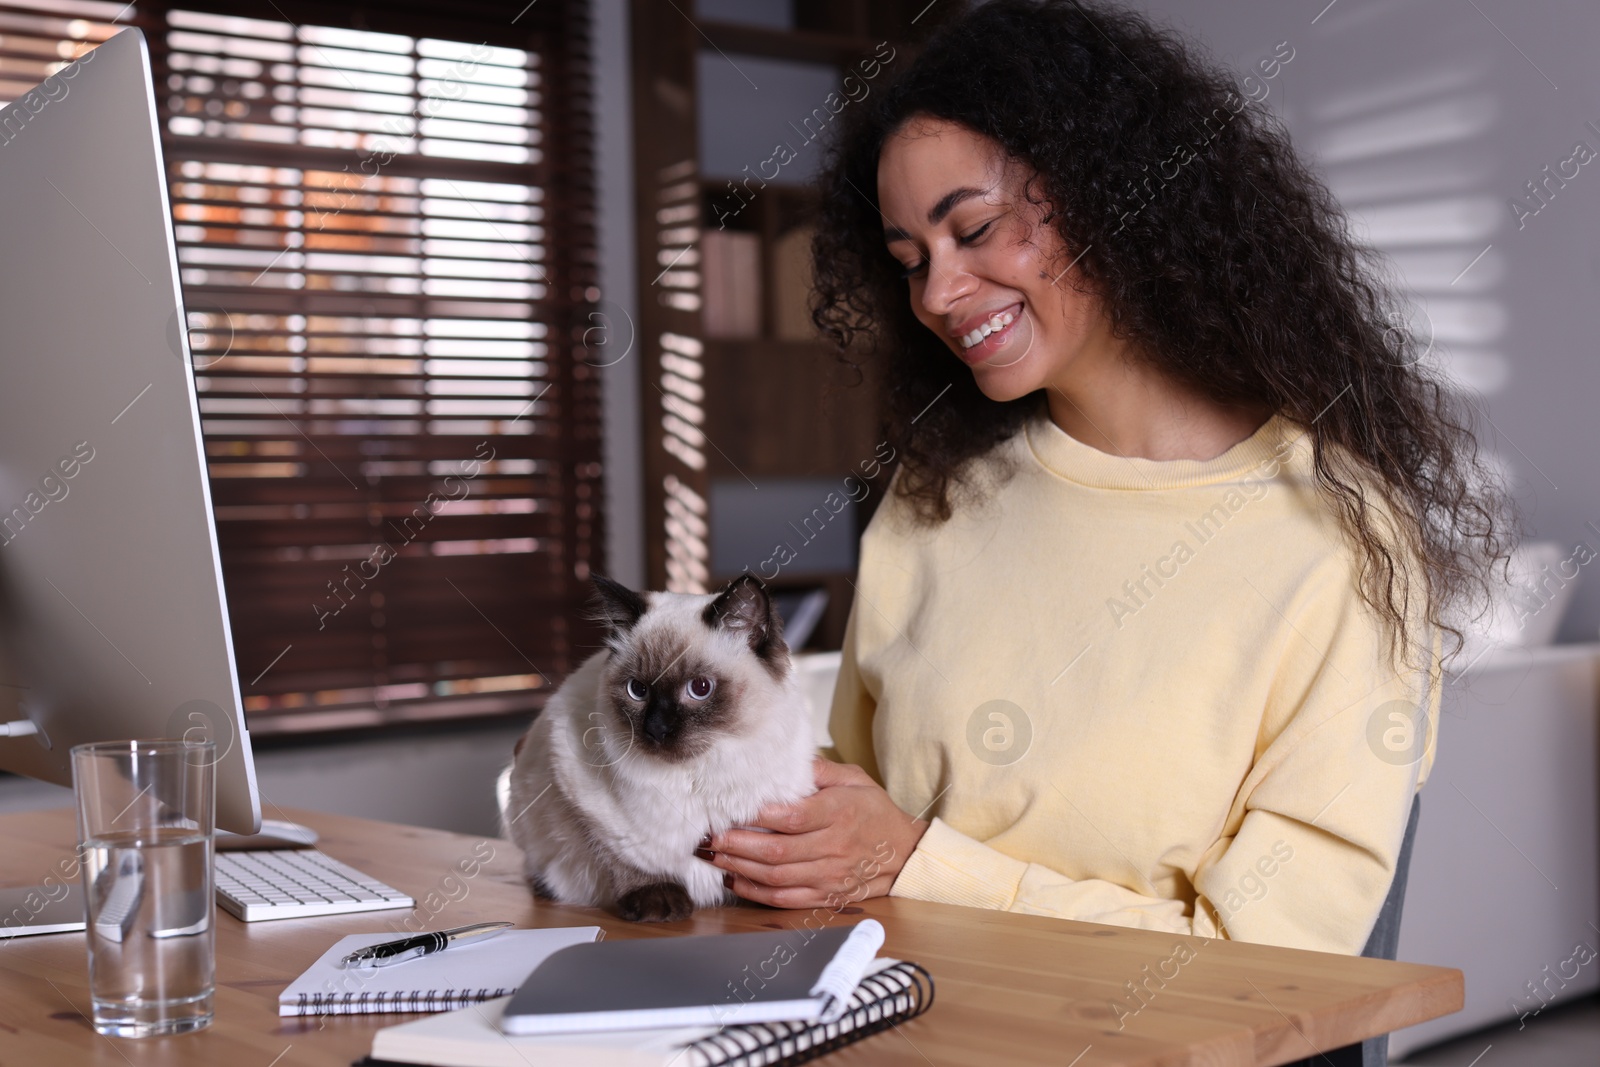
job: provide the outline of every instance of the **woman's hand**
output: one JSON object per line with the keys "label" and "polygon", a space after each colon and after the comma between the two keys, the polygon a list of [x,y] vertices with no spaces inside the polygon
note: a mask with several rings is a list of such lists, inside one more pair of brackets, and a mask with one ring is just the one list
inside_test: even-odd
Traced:
{"label": "woman's hand", "polygon": [[739,896],[779,908],[838,907],[848,902],[886,894],[930,823],[902,812],[885,791],[859,767],[818,758],[814,762],[816,793],[793,804],[764,808],[753,824],[775,832],[731,829],[703,844],[697,855],[725,871],[724,882]]}

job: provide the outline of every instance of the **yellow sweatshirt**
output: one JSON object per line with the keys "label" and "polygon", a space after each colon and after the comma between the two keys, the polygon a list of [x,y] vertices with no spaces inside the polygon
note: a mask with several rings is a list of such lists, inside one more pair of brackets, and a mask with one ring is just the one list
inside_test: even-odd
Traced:
{"label": "yellow sweatshirt", "polygon": [[829,723],[837,755],[874,775],[904,811],[933,821],[890,890],[896,896],[1351,954],[1361,952],[1387,894],[1412,799],[1432,763],[1440,693],[1436,638],[1429,671],[1396,670],[1379,620],[1358,598],[1354,554],[1310,476],[1310,439],[1281,415],[1214,460],[1156,461],[1112,456],[1079,442],[1041,414],[995,452],[988,470],[1009,469],[941,526],[919,526],[892,490],[862,537],[859,579]]}

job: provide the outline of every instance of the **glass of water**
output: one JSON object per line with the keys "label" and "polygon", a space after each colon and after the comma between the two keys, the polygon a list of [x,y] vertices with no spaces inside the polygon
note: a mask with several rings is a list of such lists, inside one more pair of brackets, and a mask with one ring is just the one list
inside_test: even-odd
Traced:
{"label": "glass of water", "polygon": [[215,744],[179,740],[143,740],[79,745],[71,751],[87,919],[88,963],[94,1027],[102,1035],[138,1037],[188,1032],[209,1026],[213,1016],[215,947],[214,943],[213,850]]}

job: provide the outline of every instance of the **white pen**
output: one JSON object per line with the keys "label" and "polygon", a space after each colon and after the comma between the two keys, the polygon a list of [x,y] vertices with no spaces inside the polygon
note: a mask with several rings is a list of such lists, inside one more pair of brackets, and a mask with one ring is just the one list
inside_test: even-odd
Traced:
{"label": "white pen", "polygon": [[448,930],[428,933],[362,948],[343,957],[342,963],[346,966],[357,965],[382,967],[441,951],[450,945],[462,940],[492,936],[515,924],[508,922],[487,922],[460,927]]}

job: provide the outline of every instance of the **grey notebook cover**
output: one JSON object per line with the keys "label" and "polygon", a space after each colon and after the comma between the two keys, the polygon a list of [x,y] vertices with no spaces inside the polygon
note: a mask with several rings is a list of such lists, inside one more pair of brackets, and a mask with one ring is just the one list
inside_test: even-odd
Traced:
{"label": "grey notebook cover", "polygon": [[538,966],[513,996],[504,1013],[505,1030],[515,1032],[519,1015],[536,1028],[539,1017],[599,1013],[592,1029],[609,1029],[608,1018],[621,1022],[622,1013],[642,1014],[687,1009],[708,1009],[708,1015],[748,1004],[816,1001],[810,991],[856,926],[852,925],[819,930],[798,929],[740,934],[643,938],[576,945],[555,952]]}

